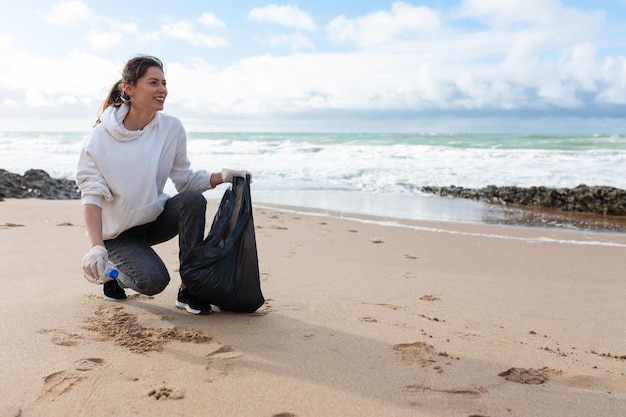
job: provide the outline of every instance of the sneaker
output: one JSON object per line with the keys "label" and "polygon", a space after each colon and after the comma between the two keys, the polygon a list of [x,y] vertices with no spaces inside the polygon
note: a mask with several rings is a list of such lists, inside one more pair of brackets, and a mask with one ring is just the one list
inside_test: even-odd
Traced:
{"label": "sneaker", "polygon": [[105,300],[114,301],[123,300],[127,298],[125,291],[121,288],[116,280],[111,280],[103,284],[102,289],[102,296]]}
{"label": "sneaker", "polygon": [[211,314],[212,311],[210,303],[205,302],[190,294],[186,288],[180,288],[178,292],[176,304],[177,307],[186,309],[189,313],[197,315],[206,315]]}

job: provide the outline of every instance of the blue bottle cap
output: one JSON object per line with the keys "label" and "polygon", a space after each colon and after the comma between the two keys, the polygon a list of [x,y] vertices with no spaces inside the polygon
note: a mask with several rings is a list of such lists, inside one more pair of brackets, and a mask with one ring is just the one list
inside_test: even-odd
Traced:
{"label": "blue bottle cap", "polygon": [[109,271],[109,276],[110,278],[115,279],[117,278],[119,274],[118,270],[114,269],[113,269]]}

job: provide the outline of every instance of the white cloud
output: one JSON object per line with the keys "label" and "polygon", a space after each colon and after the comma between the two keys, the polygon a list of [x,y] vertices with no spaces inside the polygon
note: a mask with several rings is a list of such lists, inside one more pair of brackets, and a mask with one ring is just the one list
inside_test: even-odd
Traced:
{"label": "white cloud", "polygon": [[0,48],[7,48],[11,45],[13,41],[13,37],[12,35],[8,33],[3,33],[5,34],[0,34]]}
{"label": "white cloud", "polygon": [[305,12],[299,9],[297,5],[281,6],[274,4],[261,8],[254,8],[249,12],[248,17],[249,20],[263,23],[272,23],[301,30],[310,31],[316,30],[317,26],[311,17]]}
{"label": "white cloud", "polygon": [[227,46],[229,43],[227,39],[217,35],[209,35],[196,31],[193,25],[187,21],[182,20],[175,22],[167,23],[162,26],[161,32],[166,36],[184,41],[192,45],[212,47],[213,48]]}
{"label": "white cloud", "polygon": [[35,108],[40,107],[47,107],[53,104],[50,99],[47,98],[41,91],[34,89],[27,89],[26,92],[24,103],[25,101],[26,106]]}
{"label": "white cloud", "polygon": [[207,13],[203,13],[198,19],[198,22],[205,26],[209,28],[225,28],[226,26],[224,22],[223,22],[219,19],[213,14],[208,12],[205,12]]}
{"label": "white cloud", "polygon": [[264,43],[273,48],[286,47],[292,50],[310,50],[314,49],[314,45],[311,39],[306,36],[299,33],[293,34],[283,34],[271,36],[265,39],[262,39],[261,42]]}
{"label": "white cloud", "polygon": [[85,38],[89,47],[97,49],[107,49],[121,42],[122,34],[119,32],[107,32],[95,29],[91,29],[87,34]]}
{"label": "white cloud", "polygon": [[[119,69],[116,64],[104,59],[92,55],[81,53],[74,53],[62,58],[17,53],[12,55],[0,57],[4,61],[17,63],[17,65],[3,66],[0,70],[0,90],[16,92],[21,95],[25,105],[29,107],[45,107],[59,104],[61,100],[66,103],[68,94],[79,100],[95,103],[101,100],[112,83],[119,78]],[[41,77],[41,68],[46,68],[46,77]]]}
{"label": "white cloud", "polygon": [[414,6],[401,2],[395,2],[389,11],[379,11],[353,19],[349,19],[342,15],[332,20],[328,25],[326,29],[331,40],[340,43],[354,44],[360,46],[368,46],[379,45],[407,35],[412,35],[422,33],[432,33],[437,31],[442,27],[437,12],[425,6]]}
{"label": "white cloud", "polygon": [[568,51],[564,55],[559,62],[559,71],[566,80],[578,89],[582,91],[588,91],[593,92],[597,90],[599,75],[597,71],[599,65],[596,59],[596,48],[590,42],[586,42],[575,45]]}
{"label": "white cloud", "polygon": [[602,66],[601,73],[602,79],[606,84],[606,86],[597,97],[597,101],[602,103],[617,104],[621,105],[626,104],[626,57],[624,56],[614,58],[612,57],[607,59]]}
{"label": "white cloud", "polygon": [[45,16],[45,20],[49,23],[59,26],[68,26],[78,22],[84,21],[88,19],[91,13],[87,5],[81,1],[64,1],[52,5],[49,13]]}
{"label": "white cloud", "polygon": [[[201,63],[195,68],[185,68],[181,65],[168,65],[168,77],[172,85],[176,85],[176,95],[170,94],[172,103],[195,110],[202,109],[223,114],[254,114],[293,113],[318,109],[329,110],[389,110],[426,108],[434,101],[445,102],[445,89],[432,84],[429,78],[423,83],[413,75],[421,69],[417,62],[407,63],[406,57],[398,55],[373,55],[361,53],[357,54],[298,54],[281,57],[262,56],[244,60],[233,66],[221,71],[209,70]],[[432,98],[420,93],[432,89]]]}
{"label": "white cloud", "polygon": [[160,40],[161,36],[159,31],[149,31],[151,32],[142,33],[137,36],[137,41],[141,43],[155,42]]}
{"label": "white cloud", "polygon": [[20,105],[19,104],[16,100],[12,99],[4,99],[0,104],[1,107],[12,108],[19,108]]}
{"label": "white cloud", "polygon": [[129,21],[123,21],[104,17],[99,19],[102,23],[105,26],[111,30],[128,34],[139,35],[139,30],[137,27],[136,23]]}

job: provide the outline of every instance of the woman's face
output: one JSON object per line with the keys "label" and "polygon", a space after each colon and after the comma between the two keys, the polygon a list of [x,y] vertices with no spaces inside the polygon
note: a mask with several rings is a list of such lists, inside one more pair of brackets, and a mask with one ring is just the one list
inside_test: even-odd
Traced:
{"label": "woman's face", "polygon": [[144,75],[138,79],[136,85],[133,86],[128,84],[124,85],[125,91],[131,98],[131,103],[137,110],[149,112],[151,111],[155,112],[163,110],[165,99],[168,93],[163,71],[158,67],[149,67]]}

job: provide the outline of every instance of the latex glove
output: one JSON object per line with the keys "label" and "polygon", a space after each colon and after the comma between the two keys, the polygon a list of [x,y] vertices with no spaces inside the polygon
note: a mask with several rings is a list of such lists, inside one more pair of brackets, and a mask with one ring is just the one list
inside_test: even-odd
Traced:
{"label": "latex glove", "polygon": [[250,183],[252,183],[252,174],[249,172],[245,170],[236,170],[224,168],[222,171],[222,179],[224,183],[231,182],[232,182],[233,178],[235,177],[239,177],[246,178],[246,175],[250,175]]}
{"label": "latex glove", "polygon": [[85,278],[91,282],[96,283],[104,271],[106,262],[108,261],[108,250],[103,246],[97,245],[92,247],[82,260],[82,266]]}

